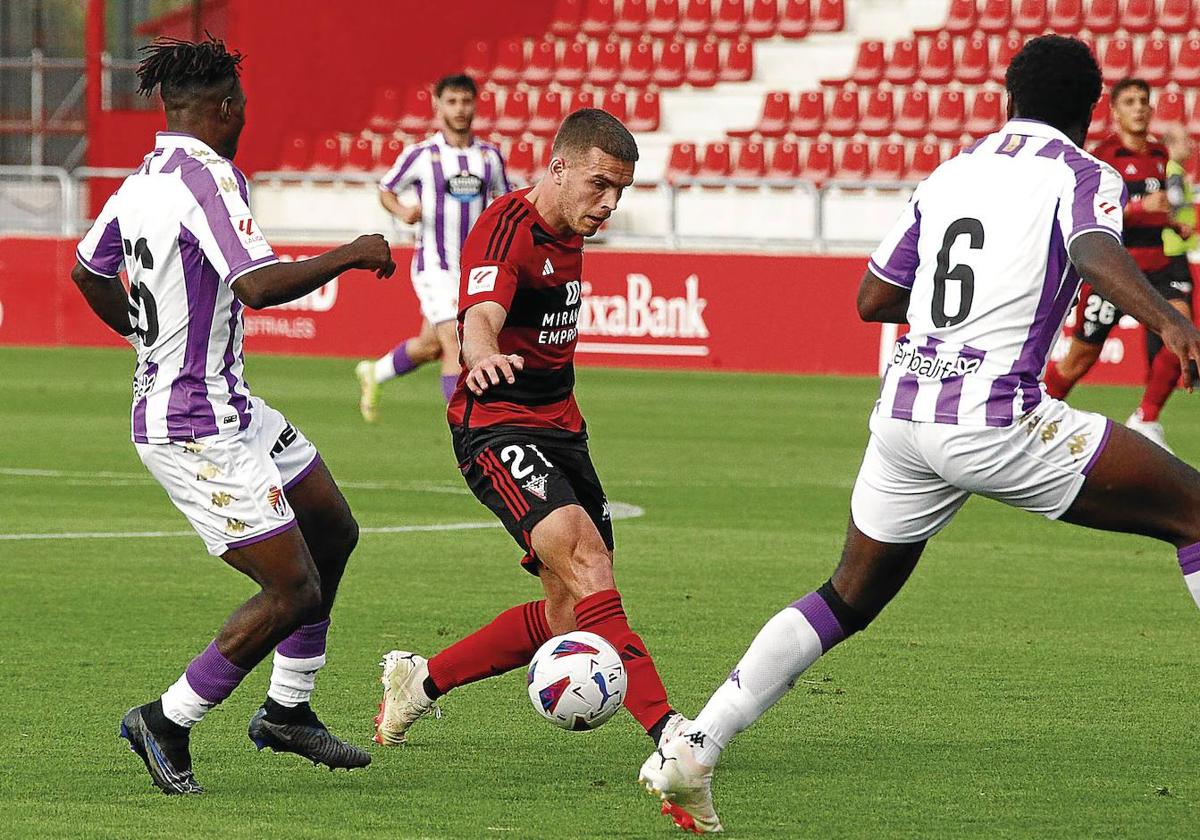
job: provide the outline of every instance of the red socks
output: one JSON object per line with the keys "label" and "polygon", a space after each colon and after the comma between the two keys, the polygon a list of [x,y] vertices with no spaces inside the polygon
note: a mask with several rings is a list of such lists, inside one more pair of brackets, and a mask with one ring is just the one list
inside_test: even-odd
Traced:
{"label": "red socks", "polygon": [[442,694],[461,685],[504,673],[515,668],[525,666],[539,647],[552,636],[545,612],[545,600],[540,600],[513,607],[500,614],[489,624],[445,649],[429,660],[429,677]]}
{"label": "red socks", "polygon": [[1059,373],[1055,362],[1050,361],[1047,365],[1044,377],[1044,383],[1048,393],[1052,398],[1061,400],[1066,398],[1072,388],[1073,384],[1069,382]]}
{"label": "red socks", "polygon": [[1162,408],[1176,387],[1181,374],[1181,364],[1177,355],[1164,346],[1156,355],[1151,366],[1144,395],[1138,410],[1141,420],[1148,422],[1157,421]]}
{"label": "red socks", "polygon": [[611,589],[595,593],[580,600],[575,607],[576,625],[578,629],[595,633],[610,642],[620,653],[628,675],[628,688],[624,703],[628,710],[649,733],[672,712],[662,682],[642,640],[631,630],[617,590]]}

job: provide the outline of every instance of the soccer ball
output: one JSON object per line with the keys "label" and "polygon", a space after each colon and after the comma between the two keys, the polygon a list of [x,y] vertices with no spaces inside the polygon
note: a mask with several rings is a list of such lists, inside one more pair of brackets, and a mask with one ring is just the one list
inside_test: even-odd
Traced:
{"label": "soccer ball", "polygon": [[622,705],[627,686],[627,675],[617,650],[601,636],[583,631],[574,631],[549,639],[535,654],[528,668],[528,692],[535,710],[554,725],[568,730],[579,731],[595,729],[611,718]]}

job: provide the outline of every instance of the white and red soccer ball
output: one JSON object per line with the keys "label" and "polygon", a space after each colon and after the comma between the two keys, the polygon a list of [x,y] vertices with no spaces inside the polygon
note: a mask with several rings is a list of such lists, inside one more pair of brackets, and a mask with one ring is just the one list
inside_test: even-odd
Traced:
{"label": "white and red soccer ball", "polygon": [[548,640],[535,654],[528,668],[528,692],[535,710],[554,725],[568,730],[579,731],[595,729],[612,717],[621,706],[627,689],[627,675],[619,654],[611,644],[598,635],[583,631],[573,631]]}

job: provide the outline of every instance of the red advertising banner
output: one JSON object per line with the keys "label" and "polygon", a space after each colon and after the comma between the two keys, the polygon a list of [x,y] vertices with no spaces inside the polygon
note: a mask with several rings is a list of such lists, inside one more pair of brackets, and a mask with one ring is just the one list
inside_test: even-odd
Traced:
{"label": "red advertising banner", "polygon": [[[860,322],[853,303],[866,260],[858,257],[710,253],[638,252],[593,249],[587,253],[583,306],[579,323],[579,363],[609,366],[796,373],[875,375],[896,334],[895,328]],[[383,282],[363,271],[347,272],[316,292],[290,304],[245,314],[247,351],[357,357],[378,356],[419,328],[420,315],[407,273],[411,249],[396,249],[397,275]],[[91,313],[68,277],[74,262],[72,241],[52,239],[0,238],[0,344],[53,345],[122,345]],[[1089,381],[1130,384],[1141,383],[1146,370],[1143,330],[1128,318],[1113,332]],[[276,249],[284,259],[303,259],[321,252],[319,246],[281,246]]]}

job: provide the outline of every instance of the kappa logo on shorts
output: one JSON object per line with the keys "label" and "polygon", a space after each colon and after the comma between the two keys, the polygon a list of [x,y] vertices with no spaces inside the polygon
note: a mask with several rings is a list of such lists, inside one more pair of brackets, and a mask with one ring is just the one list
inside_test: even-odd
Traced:
{"label": "kappa logo on shorts", "polygon": [[245,532],[248,526],[247,523],[241,520],[233,518],[227,518],[226,525],[226,532],[232,535],[239,535]]}
{"label": "kappa logo on shorts", "polygon": [[198,481],[207,481],[221,474],[218,467],[212,463],[206,462],[197,470],[196,477]]}
{"label": "kappa logo on shorts", "polygon": [[1069,451],[1071,455],[1076,456],[1080,455],[1086,450],[1090,433],[1079,433],[1071,436],[1067,442]]}
{"label": "kappa logo on shorts", "polygon": [[535,475],[528,480],[523,486],[525,490],[544,501],[546,500],[546,486],[548,474],[542,474],[540,475]]}
{"label": "kappa logo on shorts", "polygon": [[267,492],[267,501],[276,514],[282,517],[286,516],[288,511],[287,502],[282,489],[277,486],[272,485]]}
{"label": "kappa logo on shorts", "polygon": [[211,494],[211,502],[214,507],[226,507],[232,502],[237,500],[238,498],[226,492],[215,492]]}
{"label": "kappa logo on shorts", "polygon": [[498,266],[483,266],[471,270],[468,276],[467,291],[468,295],[494,291],[498,273]]}

